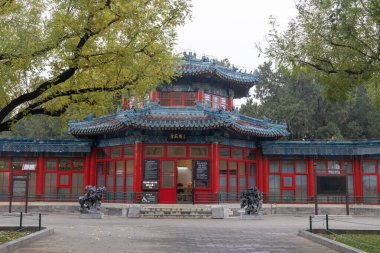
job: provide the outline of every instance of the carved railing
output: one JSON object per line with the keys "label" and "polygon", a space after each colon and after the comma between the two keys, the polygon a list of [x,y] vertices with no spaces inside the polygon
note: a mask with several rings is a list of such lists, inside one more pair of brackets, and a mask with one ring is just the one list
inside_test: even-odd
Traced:
{"label": "carved railing", "polygon": [[[194,194],[194,198],[193,201],[188,201],[189,204],[207,204],[240,203],[240,199],[238,194],[199,192]],[[107,192],[103,197],[102,203],[142,203],[142,192]],[[314,204],[314,196],[299,196],[301,197],[284,196],[272,194],[263,194],[263,203],[266,204],[274,203],[281,204]],[[43,195],[30,194],[28,201],[55,202],[78,202],[78,196],[74,195],[54,194],[41,194]],[[350,204],[366,204],[371,205],[380,204],[380,196],[357,196],[349,195],[348,200]],[[345,204],[346,200],[345,196],[335,196],[331,195],[329,196],[318,196],[318,204]],[[8,193],[0,193],[0,202],[8,202],[10,197]],[[14,202],[25,200],[22,198],[13,197]]]}

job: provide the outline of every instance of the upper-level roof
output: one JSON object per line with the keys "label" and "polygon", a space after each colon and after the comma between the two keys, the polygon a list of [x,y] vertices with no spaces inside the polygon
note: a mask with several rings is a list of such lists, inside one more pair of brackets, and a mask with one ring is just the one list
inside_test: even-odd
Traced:
{"label": "upper-level roof", "polygon": [[177,70],[181,75],[183,77],[211,77],[220,83],[222,83],[235,91],[235,97],[238,98],[242,97],[247,96],[250,88],[254,85],[258,83],[258,75],[251,73],[247,73],[238,69],[234,67],[227,67],[219,65],[215,60],[211,60],[207,57],[203,57],[199,59],[193,54],[186,54],[182,62],[178,65]]}
{"label": "upper-level roof", "polygon": [[113,133],[129,129],[173,130],[202,130],[227,128],[234,132],[247,136],[268,137],[278,138],[289,134],[286,125],[278,124],[273,124],[266,120],[261,120],[241,115],[237,112],[229,112],[221,110],[213,110],[210,108],[205,108],[199,104],[192,107],[161,107],[156,103],[151,103],[139,110],[129,110],[123,111],[110,115],[77,122],[69,122],[69,133],[77,136],[96,135],[108,133]]}

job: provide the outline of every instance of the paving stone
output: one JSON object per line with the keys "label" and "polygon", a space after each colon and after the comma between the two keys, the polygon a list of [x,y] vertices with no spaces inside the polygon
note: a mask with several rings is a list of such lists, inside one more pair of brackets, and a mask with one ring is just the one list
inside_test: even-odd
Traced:
{"label": "paving stone", "polygon": [[[106,216],[100,220],[81,220],[77,215],[50,214],[43,217],[43,225],[55,228],[55,234],[28,245],[26,245],[11,253],[24,253],[89,252],[93,253],[114,252],[148,253],[157,252],[200,252],[217,253],[230,252],[265,253],[269,252],[312,253],[331,253],[335,251],[297,236],[298,230],[308,228],[308,216],[301,217],[266,215],[264,220],[249,222],[237,218],[217,219],[127,219],[122,217]],[[350,222],[366,224],[380,224],[380,217],[353,217]],[[356,224],[344,223],[336,221],[329,221],[330,227],[349,228],[365,228],[369,226],[360,227]],[[2,225],[11,225],[12,219],[1,219]],[[28,217],[25,217],[25,222],[28,222]]]}

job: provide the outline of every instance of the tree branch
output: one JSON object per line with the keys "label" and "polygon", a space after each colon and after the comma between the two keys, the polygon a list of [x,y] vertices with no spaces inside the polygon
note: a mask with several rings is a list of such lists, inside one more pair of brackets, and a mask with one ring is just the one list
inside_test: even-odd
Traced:
{"label": "tree branch", "polygon": [[3,108],[0,112],[0,122],[2,122],[8,114],[17,108],[17,107],[26,102],[34,99],[41,95],[43,92],[52,87],[60,84],[66,81],[73,76],[78,69],[76,63],[80,55],[80,53],[87,41],[93,36],[99,33],[120,19],[117,17],[108,22],[106,26],[101,28],[97,31],[91,31],[90,29],[86,29],[85,33],[80,39],[74,51],[74,57],[73,61],[76,65],[67,69],[54,78],[44,82],[37,87],[34,91],[24,94],[13,100]]}
{"label": "tree branch", "polygon": [[15,115],[11,118],[1,124],[0,125],[0,131],[4,130],[5,126],[11,127],[11,125],[17,122],[22,119],[26,115],[34,115],[34,112],[40,112],[37,114],[44,114],[50,116],[60,116],[64,113],[67,108],[58,115],[54,115],[61,110],[57,110],[52,113],[46,113],[50,111],[40,107],[42,105],[47,102],[51,101],[56,98],[63,97],[70,97],[75,95],[98,92],[111,92],[123,89],[128,86],[132,85],[138,81],[139,77],[137,77],[132,80],[128,82],[124,82],[116,86],[98,87],[86,88],[74,90],[69,90],[51,95],[30,105],[26,108],[22,110]]}
{"label": "tree branch", "polygon": [[[333,39],[327,37],[320,33],[318,33],[319,36],[323,38],[326,42],[333,46],[338,47],[346,48],[354,51],[362,55],[367,58],[369,58],[374,60],[378,60],[378,58],[368,54],[350,45],[347,45],[342,43],[334,42]],[[353,38],[358,40],[358,38],[357,38],[351,34],[351,35]],[[369,46],[365,44],[365,46],[366,46],[368,47]]]}

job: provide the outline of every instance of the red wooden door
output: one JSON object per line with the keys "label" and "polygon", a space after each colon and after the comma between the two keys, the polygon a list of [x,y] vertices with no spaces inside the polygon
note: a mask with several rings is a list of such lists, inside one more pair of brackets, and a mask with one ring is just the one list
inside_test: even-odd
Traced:
{"label": "red wooden door", "polygon": [[71,174],[68,172],[59,172],[57,175],[57,188],[58,198],[61,200],[70,200],[71,198]]}
{"label": "red wooden door", "polygon": [[176,164],[175,160],[162,160],[160,163],[160,185],[159,189],[158,194],[159,203],[168,204],[172,204],[176,203]]}

